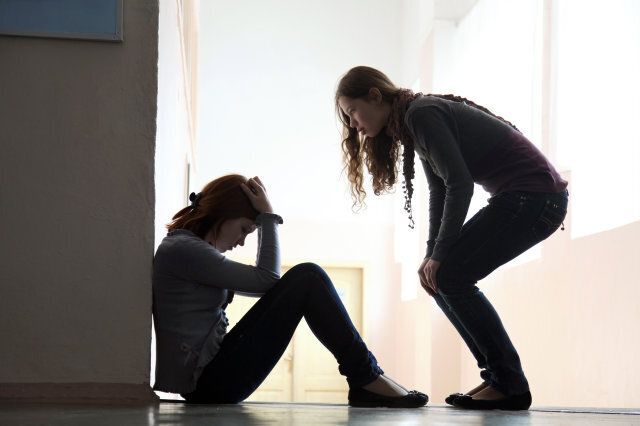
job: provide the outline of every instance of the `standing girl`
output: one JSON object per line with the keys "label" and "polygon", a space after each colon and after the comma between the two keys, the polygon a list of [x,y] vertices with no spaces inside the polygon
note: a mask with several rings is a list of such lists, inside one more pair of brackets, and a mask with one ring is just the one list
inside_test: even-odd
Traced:
{"label": "standing girl", "polygon": [[[411,201],[413,191],[414,159],[416,152],[425,172],[429,187],[429,234],[425,258],[418,271],[421,285],[434,299],[464,340],[477,361],[483,383],[465,394],[452,394],[446,400],[448,404],[471,409],[528,409],[531,404],[531,393],[517,353],[496,311],[477,286],[477,282],[499,267],[553,234],[565,219],[568,200],[567,184],[541,152],[512,124],[469,100],[451,95],[424,95],[396,87],[384,73],[361,65],[350,70],[340,80],[335,97],[336,111],[344,127],[343,154],[355,203],[362,203],[366,194],[363,188],[363,163],[371,174],[374,193],[378,195],[393,188],[397,180],[399,155],[402,146],[402,172],[404,180],[405,209],[413,228]],[[464,224],[475,182],[492,195],[486,206]]]}

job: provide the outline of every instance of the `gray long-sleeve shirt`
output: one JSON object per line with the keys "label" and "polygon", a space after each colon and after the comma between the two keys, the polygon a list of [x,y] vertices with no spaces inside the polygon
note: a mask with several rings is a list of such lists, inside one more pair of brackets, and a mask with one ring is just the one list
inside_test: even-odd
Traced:
{"label": "gray long-sleeve shirt", "polygon": [[215,357],[226,332],[228,322],[223,308],[231,291],[259,296],[270,289],[280,277],[280,258],[277,225],[282,223],[280,216],[273,214],[259,214],[256,220],[258,231],[258,252],[255,266],[245,265],[228,259],[212,246],[189,230],[183,229],[169,232],[156,251],[153,267],[153,314],[156,337],[156,371],[155,390],[176,393],[187,393],[193,391],[203,368]]}
{"label": "gray long-sleeve shirt", "polygon": [[405,123],[414,138],[416,152],[423,166],[429,186],[429,235],[427,243],[427,257],[442,261],[458,237],[468,211],[475,183],[482,185],[489,194],[511,191],[524,191],[557,193],[565,189],[567,184],[541,152],[522,134],[503,121],[463,102],[455,102],[428,95],[417,98],[411,103],[405,115]]}

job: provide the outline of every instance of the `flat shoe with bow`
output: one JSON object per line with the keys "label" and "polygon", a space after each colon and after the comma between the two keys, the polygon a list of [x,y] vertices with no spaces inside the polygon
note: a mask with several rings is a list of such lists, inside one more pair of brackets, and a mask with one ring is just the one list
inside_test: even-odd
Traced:
{"label": "flat shoe with bow", "polygon": [[398,408],[417,408],[426,405],[428,401],[428,396],[425,394],[414,390],[409,392],[403,396],[391,397],[373,393],[361,388],[351,389],[350,388],[348,396],[349,405],[353,407],[366,407],[370,408],[375,407]]}

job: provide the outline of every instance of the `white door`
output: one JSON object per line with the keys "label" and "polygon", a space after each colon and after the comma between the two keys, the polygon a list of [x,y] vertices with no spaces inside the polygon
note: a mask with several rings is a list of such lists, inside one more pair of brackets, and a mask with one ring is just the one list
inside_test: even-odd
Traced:
{"label": "white door", "polygon": [[[345,378],[339,374],[337,362],[333,356],[315,337],[304,320],[299,325],[291,342],[280,360],[265,381],[248,400],[253,401],[300,402],[346,403],[348,388]],[[362,268],[338,267],[324,268],[330,277],[357,330],[362,333],[362,295],[363,273]],[[231,328],[258,299],[236,296],[227,309]],[[289,268],[283,267],[283,273]]]}

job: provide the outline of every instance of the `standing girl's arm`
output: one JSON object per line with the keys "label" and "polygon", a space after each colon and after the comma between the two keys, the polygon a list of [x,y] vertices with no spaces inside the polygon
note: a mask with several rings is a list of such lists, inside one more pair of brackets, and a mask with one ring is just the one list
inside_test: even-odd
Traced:
{"label": "standing girl's arm", "polygon": [[440,229],[444,207],[444,205],[446,190],[443,180],[435,174],[425,158],[420,157],[427,180],[429,189],[429,228],[427,244],[426,257],[429,258],[432,256],[438,234]]}
{"label": "standing girl's arm", "polygon": [[430,272],[427,265],[433,253],[437,237],[439,233],[442,220],[446,190],[443,180],[435,174],[431,166],[425,158],[420,155],[420,158],[427,180],[429,188],[429,228],[427,244],[426,255],[418,270],[418,274],[421,285],[427,292],[430,296],[435,296],[435,287],[432,288],[431,283]]}
{"label": "standing girl's arm", "polygon": [[445,197],[441,223],[431,257],[433,260],[442,261],[446,256],[448,250],[458,237],[466,216],[474,189],[474,182],[463,158],[456,140],[447,125],[447,118],[438,107],[425,106],[414,110],[407,114],[406,122],[414,136],[415,144],[426,153],[434,167],[433,172],[443,181],[445,188]]}

